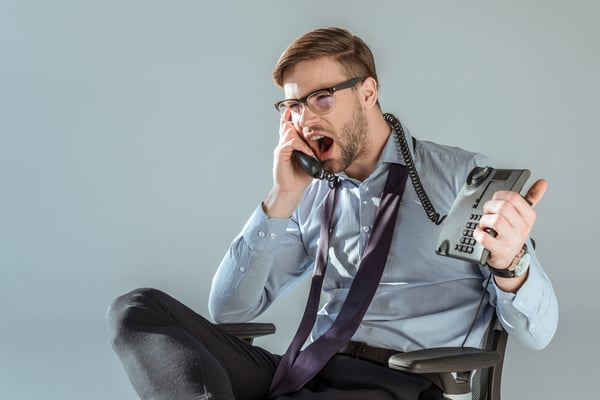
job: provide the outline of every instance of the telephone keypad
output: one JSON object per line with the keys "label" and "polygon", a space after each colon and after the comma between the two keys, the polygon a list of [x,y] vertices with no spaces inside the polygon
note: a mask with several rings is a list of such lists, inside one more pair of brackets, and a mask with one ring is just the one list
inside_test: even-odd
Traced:
{"label": "telephone keypad", "polygon": [[482,214],[470,214],[470,220],[466,222],[465,227],[462,233],[462,237],[460,239],[460,243],[455,245],[455,250],[463,253],[472,254],[474,250],[474,245],[476,244],[476,240],[473,237],[473,231],[478,227]]}
{"label": "telephone keypad", "polygon": [[481,226],[481,222],[484,215],[483,207],[486,202],[493,198],[494,193],[500,190],[507,190],[519,193],[530,175],[530,171],[525,169],[499,169],[476,167],[470,173],[465,183],[455,199],[441,228],[435,251],[437,255],[451,257],[482,265],[486,265],[490,252],[474,239],[473,234],[476,229],[484,228],[485,232],[494,238],[498,233],[491,228]]}

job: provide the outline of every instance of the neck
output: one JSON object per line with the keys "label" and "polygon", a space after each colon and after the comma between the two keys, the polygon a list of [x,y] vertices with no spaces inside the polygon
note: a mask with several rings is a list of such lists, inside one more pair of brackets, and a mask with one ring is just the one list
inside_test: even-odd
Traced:
{"label": "neck", "polygon": [[391,128],[384,118],[378,107],[372,111],[372,115],[368,115],[368,130],[367,134],[369,138],[368,145],[364,156],[356,160],[344,171],[349,177],[362,181],[368,178],[374,171],[381,154],[391,132]]}

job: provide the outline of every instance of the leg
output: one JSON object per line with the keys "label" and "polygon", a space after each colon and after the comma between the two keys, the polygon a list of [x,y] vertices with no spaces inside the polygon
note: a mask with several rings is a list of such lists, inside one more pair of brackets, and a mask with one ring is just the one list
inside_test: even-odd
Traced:
{"label": "leg", "polygon": [[366,399],[373,400],[442,400],[443,396],[440,390],[424,378],[392,370],[381,365],[343,355],[335,355],[324,367],[304,388],[297,392],[279,397],[275,400],[362,400]]}
{"label": "leg", "polygon": [[107,319],[110,325],[113,347],[119,356],[134,387],[142,399],[207,399],[222,400],[245,399],[264,399],[279,357],[227,334],[181,303],[164,293],[154,289],[138,289],[117,298],[107,312]]}

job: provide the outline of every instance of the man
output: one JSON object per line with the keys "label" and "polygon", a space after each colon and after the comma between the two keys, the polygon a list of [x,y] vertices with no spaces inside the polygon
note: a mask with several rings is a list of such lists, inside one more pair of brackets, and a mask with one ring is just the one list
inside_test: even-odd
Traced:
{"label": "man", "polygon": [[[150,399],[441,399],[441,391],[424,379],[398,373],[372,361],[346,356],[347,340],[335,342],[341,336],[379,348],[401,351],[440,346],[478,346],[494,311],[511,336],[532,348],[544,348],[554,335],[557,322],[557,304],[553,289],[528,240],[535,218],[533,207],[543,197],[546,181],[535,182],[524,197],[512,192],[497,192],[487,204],[473,237],[490,251],[487,267],[436,255],[434,249],[441,228],[429,220],[423,209],[427,201],[414,188],[413,176],[402,186],[403,192],[394,194],[397,216],[388,218],[394,235],[385,233],[372,242],[391,240],[383,255],[382,268],[370,295],[356,295],[373,299],[362,304],[364,315],[349,317],[360,325],[336,330],[337,322],[360,307],[342,307],[351,298],[356,275],[363,271],[357,285],[374,274],[377,262],[366,262],[366,253],[378,255],[369,239],[385,225],[379,222],[379,208],[387,207],[388,186],[395,190],[402,185],[385,183],[402,172],[413,158],[419,179],[436,209],[447,213],[472,168],[490,164],[484,156],[411,138],[394,118],[383,115],[378,99],[378,82],[373,56],[363,41],[342,28],[317,29],[298,38],[282,55],[273,72],[275,83],[283,88],[285,100],[275,105],[281,113],[278,144],[274,152],[273,187],[234,241],[215,275],[209,301],[210,313],[216,322],[244,322],[259,316],[279,296],[320,265],[327,267],[321,287],[311,288],[311,302],[319,304],[318,293],[322,291],[325,301],[312,327],[312,343],[299,355],[293,346],[284,358],[237,340],[164,293],[151,289],[139,289],[116,299],[108,313],[114,345],[139,396]],[[314,179],[303,171],[294,160],[294,150],[318,158],[325,170],[340,176],[332,182]],[[516,277],[501,277],[519,261],[526,248],[532,257]],[[333,354],[322,356],[332,348],[321,344],[327,338],[334,342]],[[482,295],[486,301],[482,310],[477,309]],[[325,358],[316,368],[313,360]],[[310,306],[305,320],[311,321]],[[493,267],[496,274],[487,282]],[[403,136],[407,147],[400,148]]]}

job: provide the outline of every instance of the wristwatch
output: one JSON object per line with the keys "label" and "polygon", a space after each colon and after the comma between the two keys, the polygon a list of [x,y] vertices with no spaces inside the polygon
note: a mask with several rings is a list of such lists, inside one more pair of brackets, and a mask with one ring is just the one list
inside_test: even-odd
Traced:
{"label": "wristwatch", "polygon": [[515,257],[513,261],[509,267],[505,269],[500,269],[492,267],[489,264],[487,265],[493,275],[500,277],[507,278],[512,278],[519,277],[525,274],[528,269],[530,264],[531,256],[529,252],[526,244],[524,244],[520,251]]}

